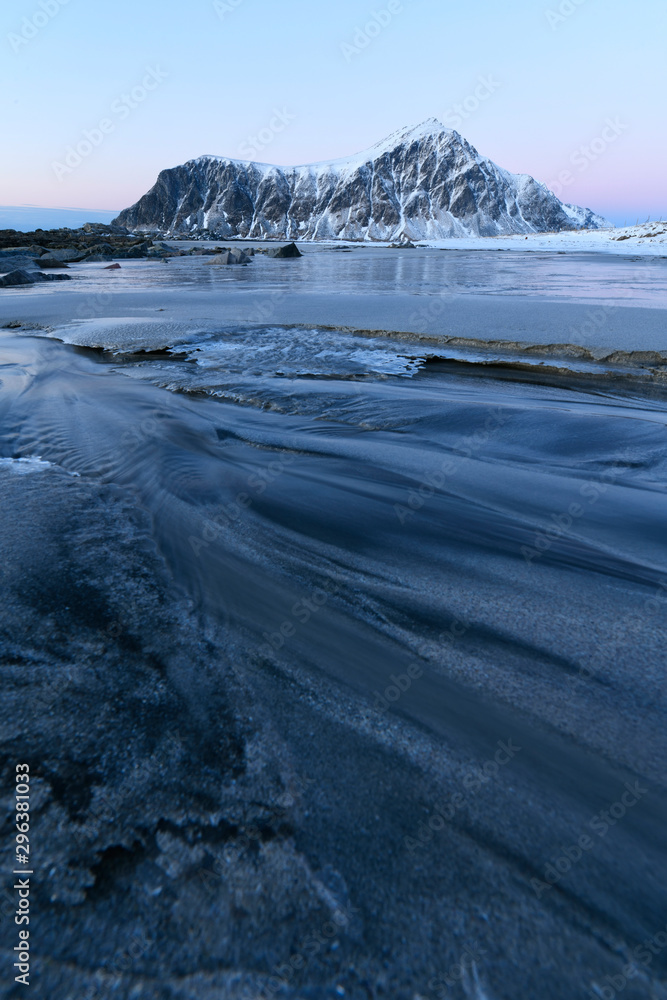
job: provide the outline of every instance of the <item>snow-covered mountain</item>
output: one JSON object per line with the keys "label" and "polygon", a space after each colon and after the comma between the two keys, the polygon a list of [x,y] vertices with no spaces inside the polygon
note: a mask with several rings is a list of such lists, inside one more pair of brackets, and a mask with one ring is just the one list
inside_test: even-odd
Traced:
{"label": "snow-covered mountain", "polygon": [[430,239],[611,227],[610,223],[588,209],[563,204],[552,192],[529,176],[509,173],[479,154],[461,135],[432,118],[418,126],[400,130],[364,152],[344,159],[296,167],[285,167],[206,155],[160,173],[154,187],[133,206],[121,212],[116,222],[133,230],[158,230],[172,234],[208,230],[220,237],[365,240]]}

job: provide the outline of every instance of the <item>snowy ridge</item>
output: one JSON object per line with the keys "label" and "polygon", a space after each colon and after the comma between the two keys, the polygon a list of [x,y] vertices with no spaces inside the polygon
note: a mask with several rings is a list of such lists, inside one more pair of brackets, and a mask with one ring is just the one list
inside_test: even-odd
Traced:
{"label": "snowy ridge", "polygon": [[154,187],[133,206],[120,213],[117,222],[134,230],[158,230],[173,234],[209,229],[219,237],[268,238],[311,240],[343,239],[354,240],[440,239],[453,237],[486,236],[607,227],[611,224],[587,209],[562,204],[551,191],[528,175],[510,174],[482,156],[463,137],[431,118],[417,126],[400,129],[365,151],[343,159],[290,167],[206,155],[161,172]]}

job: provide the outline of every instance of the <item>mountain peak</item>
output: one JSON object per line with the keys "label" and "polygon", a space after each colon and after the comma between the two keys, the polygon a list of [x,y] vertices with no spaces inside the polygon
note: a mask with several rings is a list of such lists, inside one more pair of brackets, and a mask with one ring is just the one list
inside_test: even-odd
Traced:
{"label": "mountain peak", "polygon": [[431,117],[415,125],[405,126],[393,132],[370,148],[374,151],[379,148],[390,149],[405,142],[438,136],[444,133],[452,133],[452,130],[446,127],[435,117]]}
{"label": "mountain peak", "polygon": [[465,235],[486,236],[606,226],[606,221],[587,210],[564,206],[547,188],[526,175],[510,174],[483,157],[460,135],[433,117],[399,129],[373,146],[343,159],[287,167],[218,157],[204,157],[161,173],[153,189],[133,207],[122,212],[117,221],[133,229],[149,228],[177,234],[207,229],[219,237],[270,238],[310,240],[343,239],[393,241],[406,236],[411,239],[439,239]]}

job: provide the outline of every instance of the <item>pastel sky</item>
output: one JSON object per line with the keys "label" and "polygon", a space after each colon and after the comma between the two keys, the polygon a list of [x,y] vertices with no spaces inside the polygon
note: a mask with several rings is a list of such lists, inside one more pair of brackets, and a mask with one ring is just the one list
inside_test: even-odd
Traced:
{"label": "pastel sky", "polygon": [[[335,0],[6,0],[0,7],[0,134],[2,138],[0,204],[119,210],[137,200],[154,182],[159,171],[205,153],[294,165],[356,153],[399,128],[434,116],[460,131],[478,150],[508,170],[529,173],[550,185],[563,200],[593,208],[617,224],[667,216],[666,184],[667,4],[660,0]],[[67,150],[81,143],[85,154],[78,163]]]}

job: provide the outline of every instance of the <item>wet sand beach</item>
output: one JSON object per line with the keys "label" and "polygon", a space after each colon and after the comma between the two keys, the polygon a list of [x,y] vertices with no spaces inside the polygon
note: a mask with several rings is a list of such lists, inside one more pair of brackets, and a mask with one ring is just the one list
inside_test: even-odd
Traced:
{"label": "wet sand beach", "polygon": [[0,469],[4,784],[15,782],[9,756],[30,762],[33,800],[35,973],[53,1000],[110,996],[180,1000],[254,997],[557,1000],[599,996],[622,976],[626,1000],[662,996],[667,950],[644,944],[665,931],[665,716],[667,411],[667,260],[595,255],[304,247],[303,259],[215,269],[199,261],[127,262],[115,273],[82,263],[57,287],[4,290],[0,303]]}

